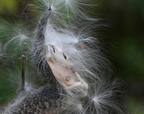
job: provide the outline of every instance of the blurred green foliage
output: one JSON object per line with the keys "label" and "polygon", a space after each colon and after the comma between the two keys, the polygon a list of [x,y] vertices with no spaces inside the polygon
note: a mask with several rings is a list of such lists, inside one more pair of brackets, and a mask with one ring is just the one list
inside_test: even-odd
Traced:
{"label": "blurred green foliage", "polygon": [[13,11],[13,12],[16,11],[17,7],[17,0],[0,0],[0,14],[4,13],[6,10]]}
{"label": "blurred green foliage", "polygon": [[126,105],[127,109],[128,109],[127,114],[143,114],[144,112],[144,107],[142,103],[142,102],[137,101],[136,99],[130,97],[130,98],[127,99]]}
{"label": "blurred green foliage", "polygon": [[[144,114],[144,107],[142,103],[144,102],[144,89],[143,91],[144,85],[144,27],[144,0],[98,0],[94,2],[97,4],[95,11],[93,11],[96,17],[100,18],[99,25],[106,25],[97,29],[97,35],[101,41],[109,51],[106,52],[108,56],[112,61],[117,70],[116,69],[116,74],[120,75],[127,85],[128,90],[125,92],[128,96],[126,99],[126,107],[128,110],[128,114]],[[11,58],[9,54],[5,54],[4,50],[0,49],[0,53],[2,51],[4,55],[0,55],[0,105],[1,105],[9,101],[14,97],[18,83],[13,83],[11,80],[18,78],[18,82],[20,77],[20,70],[12,66],[16,65],[17,67],[20,66],[20,62],[18,59],[20,54],[15,57],[17,58]],[[22,0],[21,2],[17,0],[0,0],[0,14],[3,19],[6,12],[17,12],[17,15],[21,15],[21,13],[27,4],[28,0]],[[13,16],[9,14],[5,17],[11,17],[10,24],[4,21],[5,20],[0,21],[0,43],[4,43],[8,40],[11,35],[11,30],[14,25],[19,23],[17,21],[19,16],[14,18],[17,20],[12,20]],[[35,20],[34,17],[36,17],[34,12],[30,11],[31,15],[27,15],[27,19]],[[21,23],[25,24],[25,18],[21,18]],[[11,23],[15,21],[15,24]],[[8,56],[8,60],[7,57],[5,57]],[[17,11],[20,10],[22,11]]]}

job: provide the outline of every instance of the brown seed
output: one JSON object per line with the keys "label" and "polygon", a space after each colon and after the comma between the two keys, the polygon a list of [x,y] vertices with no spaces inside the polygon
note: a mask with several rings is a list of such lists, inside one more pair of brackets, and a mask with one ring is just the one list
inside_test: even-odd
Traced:
{"label": "brown seed", "polygon": [[67,61],[67,58],[65,54],[63,53],[64,60],[65,58]]}
{"label": "brown seed", "polygon": [[53,45],[51,45],[52,48],[54,53],[55,53],[55,49]]}

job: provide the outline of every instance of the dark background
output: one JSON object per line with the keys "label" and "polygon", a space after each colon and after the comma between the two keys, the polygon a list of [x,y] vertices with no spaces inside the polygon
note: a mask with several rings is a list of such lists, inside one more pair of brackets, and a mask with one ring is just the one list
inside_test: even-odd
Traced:
{"label": "dark background", "polygon": [[[126,86],[125,87],[126,99],[125,106],[127,110],[127,114],[144,114],[144,0],[98,0],[95,2],[96,8],[92,11],[93,15],[99,19],[97,29],[96,28],[97,36],[105,49],[105,53],[113,65],[114,74],[119,77],[123,80]],[[10,26],[16,26],[12,23],[18,24],[16,23],[24,23],[30,26],[29,23],[32,23],[31,26],[34,26],[34,22],[36,17],[37,17],[35,11],[30,8],[26,7],[29,3],[33,3],[33,0],[29,1],[30,0],[0,0],[0,17],[2,18],[0,22],[0,106],[2,106],[12,99],[15,94],[15,91],[18,84],[17,79],[20,75],[20,69],[12,66],[15,65],[19,66],[20,61],[19,58],[11,59],[10,55],[5,54],[2,49],[3,44],[6,40],[6,38],[9,34],[9,29],[11,29],[9,25],[6,21],[12,25]],[[6,71],[9,75],[5,73]],[[24,15],[27,13],[27,16]]]}

